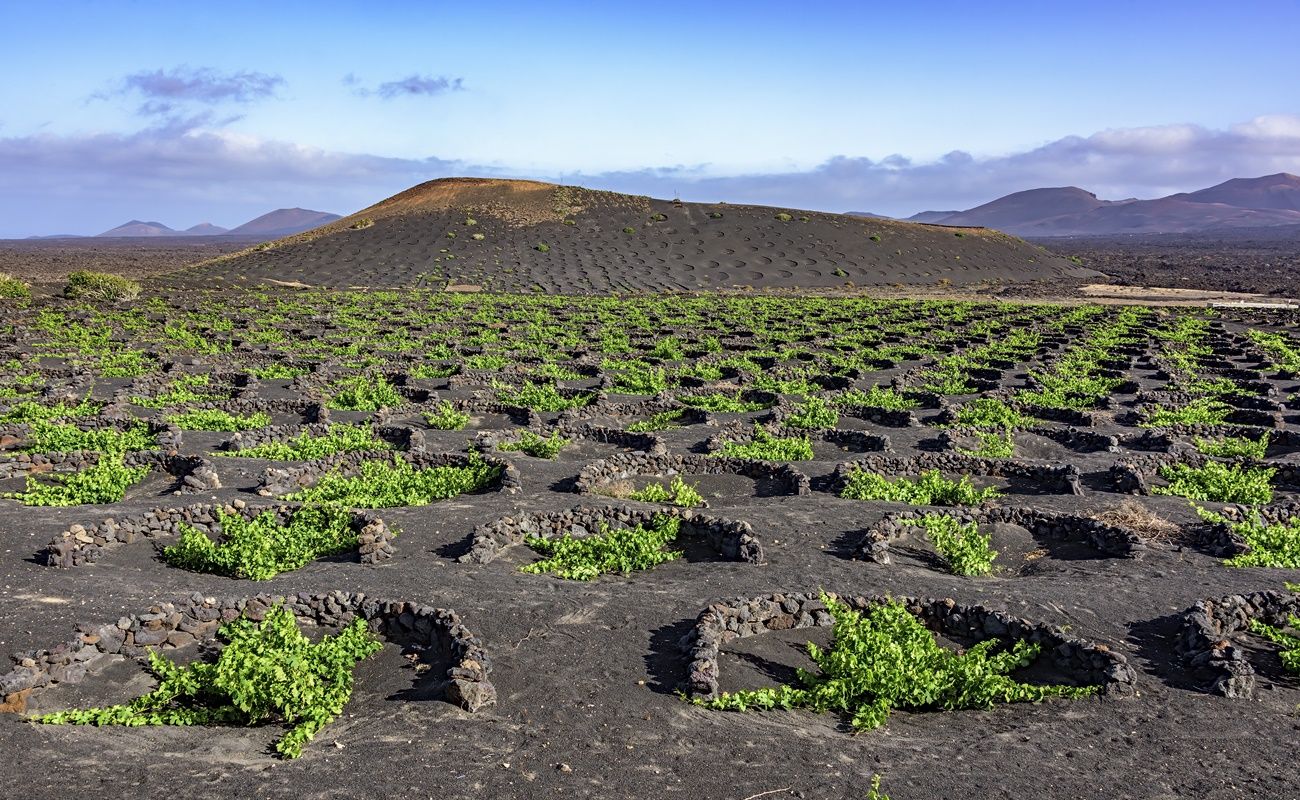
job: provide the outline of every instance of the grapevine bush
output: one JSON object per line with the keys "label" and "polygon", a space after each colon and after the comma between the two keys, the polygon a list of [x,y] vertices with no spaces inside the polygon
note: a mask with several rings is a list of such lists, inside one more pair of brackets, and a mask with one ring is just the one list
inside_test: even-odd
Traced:
{"label": "grapevine bush", "polygon": [[1196,513],[1207,522],[1226,525],[1233,534],[1241,539],[1247,547],[1247,551],[1226,560],[1225,564],[1236,567],[1258,567],[1300,569],[1300,517],[1283,522],[1269,524],[1257,515],[1252,519],[1233,521],[1204,508],[1196,507]]}
{"label": "grapevine bush", "polygon": [[391,408],[400,406],[406,401],[398,390],[381,375],[373,378],[366,376],[356,376],[337,381],[339,391],[332,396],[327,404],[330,409],[353,411],[377,411],[382,408]]}
{"label": "grapevine bush", "polygon": [[278,719],[291,727],[275,744],[276,751],[286,758],[297,758],[316,734],[340,714],[353,693],[353,670],[358,662],[380,650],[382,645],[370,632],[365,621],[358,618],[337,634],[313,643],[299,631],[293,613],[279,606],[270,609],[261,623],[242,617],[221,626],[218,636],[226,642],[215,662],[197,662],[182,666],[155,651],[150,651],[150,669],[159,680],[158,688],[124,705],[55,712],[34,718],[43,724],[114,725],[255,725]]}
{"label": "grapevine bush", "polygon": [[956,518],[943,514],[927,514],[918,520],[906,520],[905,524],[921,527],[935,548],[944,559],[949,570],[954,574],[965,576],[978,576],[988,574],[998,553],[991,548],[991,535],[981,533],[977,523],[962,524]]}
{"label": "grapevine bush", "polygon": [[645,502],[665,503],[681,507],[694,507],[703,504],[703,498],[697,490],[696,485],[686,484],[680,475],[674,477],[667,487],[657,483],[650,483],[642,489],[629,495],[630,499]]}
{"label": "grapevine bush", "polygon": [[680,552],[664,549],[675,540],[679,532],[680,519],[657,514],[648,526],[613,529],[602,523],[598,534],[582,537],[574,537],[567,533],[558,538],[528,537],[524,542],[546,558],[520,567],[521,571],[535,574],[550,573],[564,579],[587,581],[609,573],[627,574],[633,571],[648,569],[681,556]]}
{"label": "grapevine bush", "polygon": [[[1300,637],[1288,633],[1280,628],[1268,625],[1257,620],[1250,620],[1250,630],[1271,642],[1280,646],[1279,657],[1285,670],[1292,673],[1300,674]],[[1300,617],[1289,615],[1287,622],[1292,629],[1300,629]]]}
{"label": "grapevine bush", "polygon": [[403,506],[420,506],[483,489],[500,475],[502,468],[486,464],[477,453],[470,453],[470,464],[464,467],[446,466],[418,469],[395,454],[391,462],[373,460],[362,462],[356,475],[346,476],[337,471],[322,476],[314,486],[287,495],[285,499],[306,503],[326,503],[358,508],[383,508]]}
{"label": "grapevine bush", "polygon": [[61,507],[67,506],[116,503],[121,501],[130,487],[142,479],[151,471],[149,466],[126,467],[121,454],[104,454],[95,465],[75,473],[52,473],[42,477],[27,476],[24,492],[9,493],[3,496],[12,499],[16,499],[28,506]]}
{"label": "grapevine bush", "polygon": [[217,513],[222,532],[219,542],[191,525],[182,525],[178,544],[163,549],[163,557],[170,565],[188,570],[253,580],[268,580],[283,572],[295,570],[321,557],[340,553],[357,547],[358,538],[351,525],[351,514],[336,507],[303,507],[293,512],[287,524],[280,525],[274,511],[265,511],[251,519],[235,514]]}
{"label": "grapevine bush", "polygon": [[857,467],[850,473],[840,496],[848,499],[902,502],[914,505],[976,505],[986,500],[1002,496],[995,486],[977,490],[967,476],[962,476],[955,481],[944,478],[938,470],[929,470],[921,474],[918,479],[898,478],[892,482],[884,476]]}
{"label": "grapevine bush", "polygon": [[720,454],[730,457],[774,461],[795,461],[810,460],[814,458],[814,452],[810,440],[806,437],[779,438],[774,436],[756,424],[754,428],[752,440],[747,442],[725,442]]}
{"label": "grapevine bush", "polygon": [[727,693],[699,704],[715,709],[736,711],[804,708],[817,712],[837,712],[844,715],[855,730],[864,731],[883,726],[894,708],[955,710],[992,707],[995,703],[1036,702],[1052,697],[1078,698],[1094,694],[1097,688],[1019,683],[1008,676],[1013,670],[1030,665],[1040,653],[1039,645],[1017,640],[1010,650],[997,651],[997,640],[983,640],[961,653],[941,647],[932,633],[898,601],[889,601],[861,613],[823,594],[833,620],[833,641],[827,650],[808,642],[807,650],[819,671],[798,670],[800,685]]}
{"label": "grapevine bush", "polygon": [[393,449],[391,444],[376,437],[373,429],[367,425],[334,424],[329,427],[326,433],[319,435],[303,432],[286,442],[271,441],[249,448],[219,453],[226,456],[291,461],[315,460],[342,453]]}
{"label": "grapevine bush", "polygon": [[424,413],[424,419],[431,428],[439,430],[461,430],[470,422],[470,414],[455,409],[449,401],[443,401],[432,410]]}
{"label": "grapevine bush", "polygon": [[226,432],[239,432],[257,429],[270,425],[271,417],[264,412],[258,412],[248,415],[239,415],[217,409],[196,409],[189,411],[173,414],[167,417],[167,421],[183,430]]}
{"label": "grapevine bush", "polygon": [[523,430],[518,440],[503,443],[498,445],[498,449],[504,451],[518,451],[537,458],[552,459],[556,457],[560,451],[572,443],[572,439],[562,437],[558,431],[554,431],[547,437],[543,437],[529,430]]}
{"label": "grapevine bush", "polygon": [[1247,467],[1210,460],[1203,467],[1195,467],[1185,464],[1175,464],[1161,467],[1158,474],[1169,483],[1164,487],[1151,487],[1151,494],[1180,496],[1193,500],[1231,503],[1260,504],[1271,502],[1273,495],[1271,481],[1276,470],[1272,468]]}

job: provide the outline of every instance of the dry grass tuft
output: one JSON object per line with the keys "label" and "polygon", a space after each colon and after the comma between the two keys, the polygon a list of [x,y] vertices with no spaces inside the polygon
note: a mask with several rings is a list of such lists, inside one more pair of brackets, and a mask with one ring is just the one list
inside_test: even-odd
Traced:
{"label": "dry grass tuft", "polygon": [[598,488],[596,493],[617,499],[629,499],[637,491],[634,485],[628,480],[614,482]]}
{"label": "dry grass tuft", "polygon": [[1127,528],[1136,532],[1143,538],[1152,541],[1168,542],[1179,538],[1181,531],[1180,526],[1155,514],[1136,500],[1126,499],[1119,504],[1099,514],[1094,514],[1092,518],[1107,524]]}

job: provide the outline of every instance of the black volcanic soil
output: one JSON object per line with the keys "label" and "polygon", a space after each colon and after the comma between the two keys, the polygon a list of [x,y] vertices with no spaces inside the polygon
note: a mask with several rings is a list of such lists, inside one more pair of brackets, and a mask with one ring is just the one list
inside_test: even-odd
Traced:
{"label": "black volcanic soil", "polygon": [[864,286],[967,286],[1033,282],[1056,287],[1096,281],[1097,275],[1003,233],[981,229],[958,229],[757,206],[685,203],[527,182],[445,179],[424,184],[320,229],[187,271],[170,282],[178,286],[206,285],[215,279],[238,285],[273,282],[344,288],[441,287],[450,283],[503,291],[580,292],[824,288]]}
{"label": "black volcanic soil", "polygon": [[223,236],[189,236],[185,237],[111,238],[83,237],[85,238],[0,240],[0,271],[29,282],[56,287],[71,272],[83,269],[107,272],[135,279],[149,278],[175,271],[190,264],[247,248],[253,240]]}
{"label": "black volcanic soil", "polygon": [[1036,242],[1056,254],[1077,259],[1080,264],[1112,276],[1115,283],[1138,286],[1218,290],[1278,295],[1293,298],[1300,294],[1300,228],[1293,226],[1237,232],[1041,239]]}
{"label": "black volcanic soil", "polygon": [[[224,490],[186,498],[142,497],[108,507],[30,509],[0,500],[0,653],[44,647],[66,640],[77,622],[109,621],[194,592],[217,596],[344,590],[455,608],[493,656],[499,704],[470,715],[440,700],[398,697],[411,683],[392,649],[361,668],[353,700],[296,762],[277,761],[266,751],[279,728],[83,728],[31,725],[15,714],[0,714],[5,797],[56,800],[77,796],[204,798],[755,798],[862,799],[877,772],[894,800],[989,798],[1300,798],[1295,758],[1300,687],[1291,679],[1263,679],[1255,700],[1231,700],[1200,693],[1173,656],[1174,615],[1200,598],[1279,587],[1291,571],[1229,568],[1196,548],[1157,543],[1139,560],[1076,557],[1062,550],[1037,555],[1033,569],[968,580],[938,571],[918,543],[903,543],[889,566],[849,558],[864,529],[897,505],[843,500],[820,488],[807,496],[754,497],[725,492],[710,498],[709,514],[748,521],[766,549],[765,565],[684,558],[638,574],[582,583],[517,572],[530,551],[517,547],[486,566],[454,562],[474,526],[516,512],[545,512],[607,501],[566,491],[581,462],[513,456],[525,490],[516,496],[489,493],[381,513],[401,530],[393,562],[372,568],[343,559],[320,561],[262,584],[169,569],[143,541],[111,550],[95,565],[62,570],[38,564],[33,556],[68,525],[136,514],[163,505],[254,497],[258,468],[232,459],[219,461]],[[686,668],[677,643],[706,605],[719,598],[817,590],[949,597],[1061,626],[1126,654],[1139,676],[1139,696],[1013,705],[950,714],[897,712],[882,729],[853,737],[835,715],[794,712],[738,714],[696,709],[673,694]],[[796,646],[806,638],[824,640],[824,631],[747,639],[723,654],[724,687],[767,685],[807,662]],[[1002,501],[1087,515],[1123,500],[1099,479],[1116,454],[1090,453],[1074,458],[1087,475],[1085,495],[1016,495]],[[151,684],[121,664],[75,687],[58,687],[36,695],[42,708],[118,701]],[[858,421],[853,427],[891,436],[899,455],[915,455],[936,430],[886,428]],[[672,453],[696,451],[717,428],[692,424],[663,436]],[[1162,386],[1146,358],[1163,345],[1152,338],[1130,360],[1129,374],[1146,386]],[[1180,524],[1193,522],[1186,500],[1155,497],[1140,502]],[[1006,559],[1023,561],[1032,543],[1000,531]],[[819,459],[798,464],[821,488],[836,463]],[[313,323],[287,322],[308,342],[328,332],[324,313]],[[1023,387],[1029,363],[1004,370],[1002,385]],[[186,434],[186,452],[209,453],[214,438]],[[270,380],[245,396],[283,396],[285,382]],[[1106,431],[1136,432],[1103,414],[1098,424]],[[854,385],[867,387],[896,373],[861,374]],[[1273,379],[1282,394],[1298,391],[1297,380]],[[1300,421],[1291,410],[1284,425],[1294,431]],[[177,309],[197,309],[178,294]],[[234,317],[242,307],[223,296]],[[219,368],[221,356],[198,365]]]}

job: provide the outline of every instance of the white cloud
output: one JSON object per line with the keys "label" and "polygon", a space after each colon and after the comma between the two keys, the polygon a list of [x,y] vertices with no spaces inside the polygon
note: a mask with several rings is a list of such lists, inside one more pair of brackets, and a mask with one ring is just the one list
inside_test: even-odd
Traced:
{"label": "white cloud", "polygon": [[0,136],[0,235],[96,231],[133,217],[156,217],[182,228],[204,219],[235,224],[277,206],[299,205],[346,214],[420,181],[448,175],[489,175],[541,178],[665,197],[678,193],[686,199],[756,203],[831,210],[860,210],[905,215],[918,210],[966,208],[1014,191],[1041,186],[1077,185],[1106,198],[1148,197],[1205,187],[1230,178],[1300,170],[1300,115],[1265,115],[1219,131],[1185,124],[1104,131],[1087,136],[1069,136],[1026,151],[986,158],[955,150],[934,162],[915,162],[898,154],[879,159],[835,155],[810,171],[714,176],[707,165],[657,167],[602,173],[529,174],[435,157],[405,158],[330,151],[182,124],[168,124],[129,134]]}

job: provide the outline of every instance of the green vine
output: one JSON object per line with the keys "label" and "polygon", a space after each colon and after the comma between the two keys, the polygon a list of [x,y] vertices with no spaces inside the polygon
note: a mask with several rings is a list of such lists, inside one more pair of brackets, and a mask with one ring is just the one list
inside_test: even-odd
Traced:
{"label": "green vine", "polygon": [[311,504],[335,504],[347,507],[382,508],[405,506],[420,506],[482,489],[499,476],[502,468],[486,464],[477,453],[470,453],[470,464],[464,467],[446,466],[418,469],[397,455],[389,462],[373,460],[362,462],[356,475],[346,476],[336,471],[321,477],[314,486],[287,495],[285,499]]}
{"label": "green vine", "polygon": [[226,643],[215,661],[179,665],[154,650],[149,652],[150,668],[160,682],[156,689],[124,705],[55,712],[33,718],[43,724],[111,725],[254,725],[277,719],[292,727],[275,743],[275,750],[286,758],[297,758],[316,734],[340,714],[352,694],[354,665],[383,647],[359,618],[336,634],[313,643],[299,631],[293,613],[279,606],[270,609],[261,623],[242,617],[222,626],[218,634]]}
{"label": "green vine", "polygon": [[681,519],[656,514],[649,527],[611,529],[602,522],[599,534],[583,537],[574,537],[567,533],[558,538],[528,537],[524,543],[547,558],[521,567],[521,571],[534,574],[550,573],[564,579],[587,581],[609,573],[627,574],[633,571],[647,569],[681,556],[679,552],[664,549],[677,538]]}
{"label": "green vine", "polygon": [[800,686],[783,685],[778,687],[722,694],[714,700],[696,702],[708,708],[736,711],[805,708],[819,713],[830,711],[842,713],[857,732],[883,726],[894,708],[955,710],[992,707],[995,703],[1036,702],[1052,697],[1078,698],[1096,693],[1096,687],[1049,686],[1020,683],[1007,676],[1014,670],[1030,665],[1040,653],[1040,645],[1018,640],[1011,649],[997,652],[998,640],[983,640],[961,653],[946,649],[937,644],[935,637],[900,601],[891,601],[862,612],[822,595],[834,621],[833,640],[828,650],[809,642],[806,649],[820,671],[799,670]]}
{"label": "green vine", "polygon": [[976,489],[968,476],[963,475],[955,481],[944,478],[938,469],[923,472],[918,479],[899,478],[891,482],[885,476],[869,472],[859,467],[851,472],[840,496],[847,499],[901,502],[913,505],[976,505],[986,500],[1001,496],[1001,492],[994,487]]}
{"label": "green vine", "polygon": [[219,511],[217,515],[222,532],[219,542],[191,525],[182,524],[177,544],[163,549],[163,558],[170,565],[184,569],[258,581],[270,579],[283,572],[295,570],[321,557],[346,551],[357,547],[358,536],[351,526],[351,514],[335,507],[305,507],[295,510],[286,524],[278,523],[275,512],[267,510],[252,519]]}

